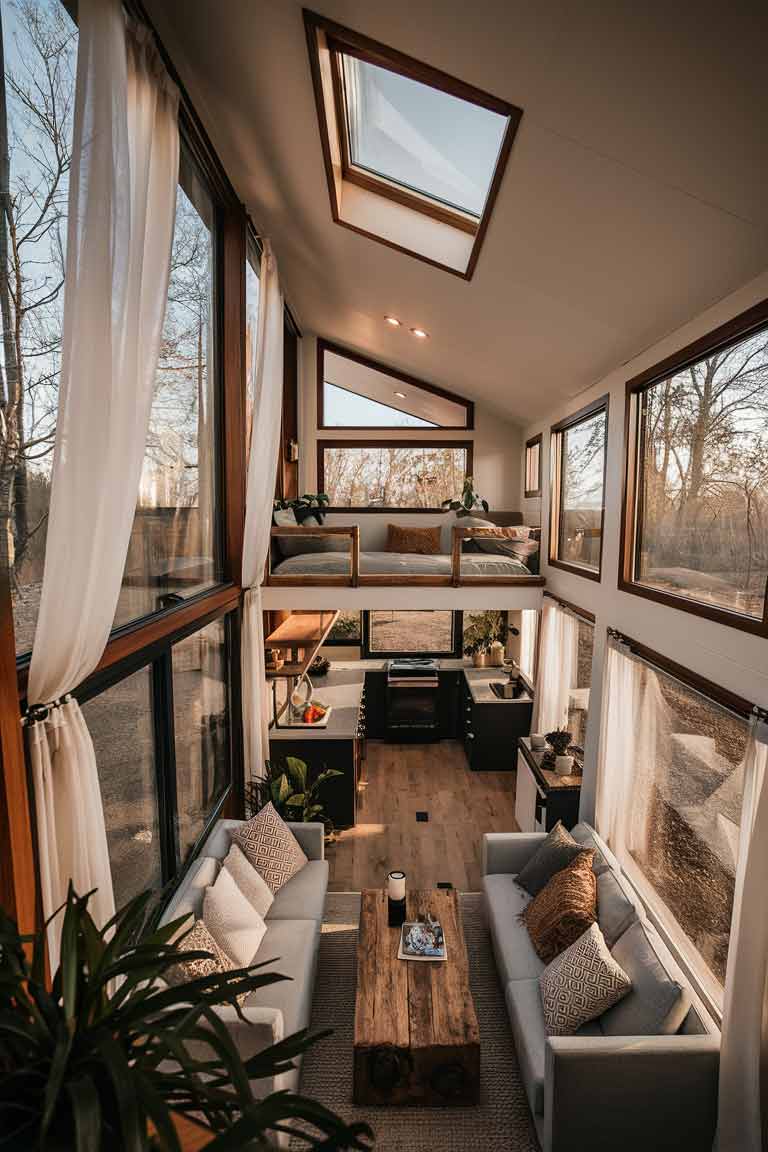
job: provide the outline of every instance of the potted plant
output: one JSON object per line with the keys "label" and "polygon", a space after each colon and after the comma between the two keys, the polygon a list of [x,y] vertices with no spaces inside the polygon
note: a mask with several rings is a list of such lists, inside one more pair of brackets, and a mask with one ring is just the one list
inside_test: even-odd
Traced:
{"label": "potted plant", "polygon": [[473,478],[469,476],[465,478],[461,495],[457,498],[444,500],[441,504],[442,509],[455,511],[458,517],[468,516],[474,511],[482,509],[486,514],[489,510],[489,503],[473,490]]}
{"label": "potted plant", "polygon": [[487,610],[471,614],[463,635],[463,650],[464,654],[473,658],[473,662],[476,667],[485,667],[488,662],[488,655],[494,642],[500,644],[502,649],[502,660],[498,663],[503,663],[503,642],[505,635],[505,622],[501,611]]}
{"label": "potted plant", "polygon": [[572,739],[572,733],[565,728],[558,728],[546,734],[546,740],[553,749],[555,764],[555,771],[560,775],[570,775],[573,769],[574,757],[568,754]]}
{"label": "potted plant", "polygon": [[21,937],[14,922],[0,910],[0,1131],[9,1149],[133,1152],[183,1152],[181,1132],[203,1138],[207,1152],[252,1146],[273,1147],[276,1134],[290,1132],[293,1120],[306,1121],[308,1148],[369,1148],[370,1129],[364,1124],[349,1125],[316,1102],[290,1092],[277,1092],[260,1099],[253,1095],[252,1081],[291,1069],[293,1058],[319,1039],[303,1030],[243,1061],[215,1009],[223,1003],[237,1006],[237,997],[284,978],[278,974],[257,971],[263,964],[202,977],[175,986],[164,981],[169,969],[183,960],[208,959],[209,952],[184,950],[183,938],[173,943],[189,916],[144,934],[151,893],[140,894],[99,930],[87,909],[89,894],[79,897],[70,886],[61,921],[60,963],[49,984],[45,978],[45,928],[33,937]]}
{"label": "potted plant", "polygon": [[296,757],[286,756],[284,762],[265,761],[266,773],[264,778],[252,781],[246,787],[245,803],[247,816],[252,817],[270,801],[284,820],[301,822],[318,821],[323,822],[329,835],[333,829],[332,821],[325,815],[324,806],[320,801],[319,794],[323,786],[329,779],[343,775],[339,770],[325,768],[313,782],[309,784],[307,763]]}

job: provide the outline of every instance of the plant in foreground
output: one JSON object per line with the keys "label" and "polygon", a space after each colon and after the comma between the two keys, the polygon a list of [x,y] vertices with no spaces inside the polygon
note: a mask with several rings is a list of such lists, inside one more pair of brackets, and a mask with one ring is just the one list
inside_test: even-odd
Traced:
{"label": "plant in foreground", "polygon": [[61,960],[49,989],[45,981],[45,932],[22,938],[14,922],[0,911],[0,1149],[54,1152],[144,1152],[149,1149],[182,1152],[174,1117],[186,1117],[210,1133],[209,1152],[275,1147],[276,1133],[292,1131],[311,1149],[366,1149],[372,1136],[366,1124],[348,1125],[319,1103],[291,1092],[276,1092],[261,1099],[254,1096],[250,1081],[292,1069],[295,1058],[320,1037],[303,1030],[243,1061],[215,1007],[230,1003],[244,1020],[236,997],[286,978],[263,970],[264,964],[198,978],[178,986],[164,983],[169,969],[181,961],[209,957],[207,952],[184,950],[183,941],[171,942],[189,916],[142,935],[152,894],[146,892],[129,903],[102,929],[97,928],[87,908],[90,894],[79,897],[70,886],[61,926]]}

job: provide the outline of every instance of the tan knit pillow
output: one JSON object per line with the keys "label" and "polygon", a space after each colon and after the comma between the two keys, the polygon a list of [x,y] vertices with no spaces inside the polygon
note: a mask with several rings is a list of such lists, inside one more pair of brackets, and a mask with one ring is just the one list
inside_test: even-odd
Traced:
{"label": "tan knit pillow", "polygon": [[552,877],[521,914],[535,949],[542,961],[548,963],[577,940],[596,920],[596,880],[592,867],[594,851],[588,850],[582,852],[567,866]]}
{"label": "tan knit pillow", "polygon": [[308,863],[307,858],[293,834],[270,801],[256,816],[233,831],[231,838],[238,846],[252,866],[259,872],[273,893],[277,893],[280,888]]}
{"label": "tan knit pillow", "polygon": [[429,527],[408,527],[389,523],[386,552],[431,555],[437,555],[441,553],[441,526]]}

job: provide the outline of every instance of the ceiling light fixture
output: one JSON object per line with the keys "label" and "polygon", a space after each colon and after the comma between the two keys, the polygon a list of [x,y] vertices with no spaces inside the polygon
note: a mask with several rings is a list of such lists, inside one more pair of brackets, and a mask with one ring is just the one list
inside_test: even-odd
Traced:
{"label": "ceiling light fixture", "polygon": [[399,398],[401,399],[405,399],[406,395],[400,391],[394,391],[394,396]]}
{"label": "ceiling light fixture", "polygon": [[420,328],[416,327],[412,327],[410,330],[413,335],[417,338],[422,340],[428,338],[428,333],[424,330]]}
{"label": "ceiling light fixture", "polygon": [[385,315],[384,320],[389,324],[394,327],[399,327],[402,323],[399,319],[391,315]]}

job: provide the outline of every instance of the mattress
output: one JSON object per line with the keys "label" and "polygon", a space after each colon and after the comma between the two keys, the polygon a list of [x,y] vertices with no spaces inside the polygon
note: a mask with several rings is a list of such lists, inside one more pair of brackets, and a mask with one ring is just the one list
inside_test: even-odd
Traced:
{"label": "mattress", "polygon": [[[360,552],[359,572],[363,575],[405,575],[448,576],[452,575],[452,557],[447,554],[429,555],[382,552]],[[319,552],[295,555],[284,559],[272,569],[272,575],[283,576],[349,575],[350,570],[350,553],[332,552]],[[531,576],[531,570],[520,561],[508,556],[496,554],[464,554],[461,559],[461,576]]]}

